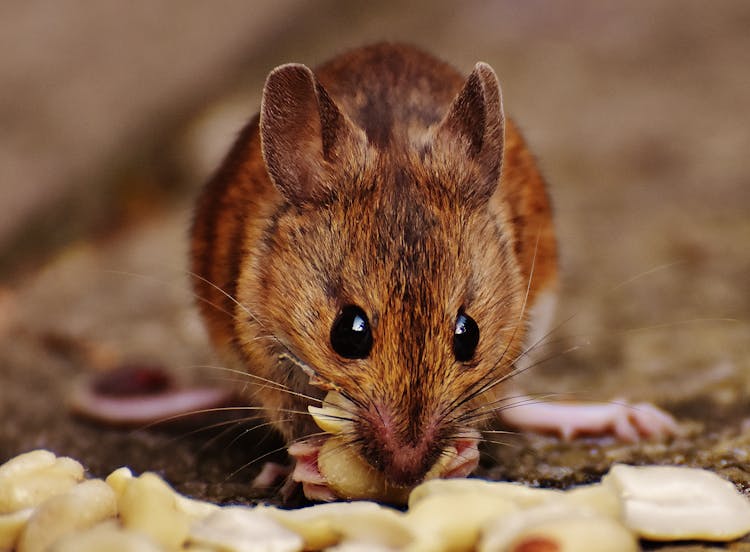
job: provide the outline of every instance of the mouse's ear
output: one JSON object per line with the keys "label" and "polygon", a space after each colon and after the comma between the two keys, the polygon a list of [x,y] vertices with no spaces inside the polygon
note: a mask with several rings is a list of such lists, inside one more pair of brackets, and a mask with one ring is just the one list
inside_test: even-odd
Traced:
{"label": "mouse's ear", "polygon": [[493,70],[488,64],[479,62],[475,67],[451,105],[447,113],[436,129],[432,146],[452,157],[455,153],[474,162],[479,170],[480,177],[479,181],[463,182],[457,183],[464,188],[458,191],[464,199],[471,203],[480,204],[488,199],[495,192],[501,173],[504,142],[504,117],[501,92],[498,80]]}
{"label": "mouse's ear", "polygon": [[291,202],[297,204],[324,201],[335,193],[330,175],[336,167],[341,167],[347,159],[357,158],[362,142],[361,133],[341,111],[307,66],[299,64],[287,64],[274,69],[267,78],[263,92],[260,116],[260,133],[262,152],[268,172],[279,191]]}

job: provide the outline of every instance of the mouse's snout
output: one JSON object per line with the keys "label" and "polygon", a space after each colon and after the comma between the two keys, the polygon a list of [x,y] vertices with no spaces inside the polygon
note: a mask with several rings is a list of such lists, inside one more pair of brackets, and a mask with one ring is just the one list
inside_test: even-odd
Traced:
{"label": "mouse's snout", "polygon": [[434,419],[425,419],[421,416],[401,420],[381,407],[378,412],[361,419],[362,443],[362,454],[369,463],[385,476],[388,481],[399,486],[411,486],[421,482],[439,460],[444,452],[447,442]]}

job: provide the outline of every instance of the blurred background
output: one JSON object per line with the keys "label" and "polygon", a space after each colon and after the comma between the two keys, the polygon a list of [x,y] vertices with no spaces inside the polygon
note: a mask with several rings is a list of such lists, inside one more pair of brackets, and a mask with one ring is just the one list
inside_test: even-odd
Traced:
{"label": "blurred background", "polygon": [[[37,445],[78,456],[96,472],[124,463],[184,471],[195,460],[187,453],[170,468],[157,458],[163,442],[107,434],[64,417],[67,385],[81,375],[136,360],[161,363],[188,379],[205,377],[212,358],[193,308],[184,270],[191,201],[246,120],[257,110],[265,76],[276,65],[292,61],[315,65],[342,50],[377,40],[407,41],[421,46],[466,72],[480,59],[493,65],[501,81],[506,109],[522,128],[548,180],[555,207],[564,270],[557,339],[580,348],[536,369],[525,384],[536,391],[568,391],[605,399],[618,395],[663,403],[709,427],[729,424],[738,429],[750,413],[750,169],[750,3],[744,0],[708,3],[697,0],[606,2],[591,0],[465,1],[359,2],[281,0],[233,1],[34,2],[6,0],[0,4],[0,422],[0,460]],[[103,452],[102,442],[118,445],[116,454]]]}

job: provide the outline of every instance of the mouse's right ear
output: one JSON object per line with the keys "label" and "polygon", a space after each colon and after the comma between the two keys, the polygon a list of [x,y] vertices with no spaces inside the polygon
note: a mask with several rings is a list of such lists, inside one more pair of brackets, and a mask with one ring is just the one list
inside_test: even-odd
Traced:
{"label": "mouse's right ear", "polygon": [[269,175],[280,192],[293,204],[313,203],[327,200],[336,193],[332,173],[345,167],[347,163],[364,155],[364,135],[338,107],[307,66],[299,64],[287,64],[274,69],[269,75],[264,86],[260,115],[260,133],[262,152]]}

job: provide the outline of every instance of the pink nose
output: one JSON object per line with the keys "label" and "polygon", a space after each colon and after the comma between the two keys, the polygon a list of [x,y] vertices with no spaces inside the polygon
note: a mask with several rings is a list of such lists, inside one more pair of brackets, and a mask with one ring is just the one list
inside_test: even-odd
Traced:
{"label": "pink nose", "polygon": [[425,475],[438,459],[445,444],[442,440],[437,438],[434,431],[409,431],[414,437],[404,435],[404,431],[398,431],[380,418],[368,428],[367,435],[363,435],[363,454],[370,464],[384,474],[393,484],[406,486],[413,485],[422,481]]}
{"label": "pink nose", "polygon": [[417,446],[404,445],[384,450],[380,456],[381,469],[386,477],[396,485],[411,485],[421,482],[426,474],[435,462],[439,456],[439,450],[429,450],[423,441]]}

